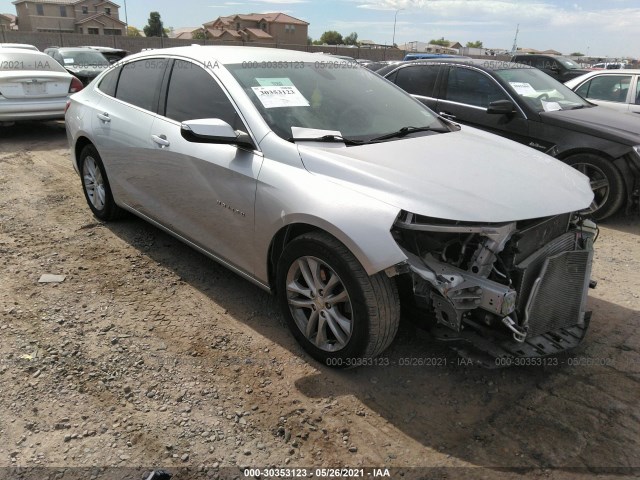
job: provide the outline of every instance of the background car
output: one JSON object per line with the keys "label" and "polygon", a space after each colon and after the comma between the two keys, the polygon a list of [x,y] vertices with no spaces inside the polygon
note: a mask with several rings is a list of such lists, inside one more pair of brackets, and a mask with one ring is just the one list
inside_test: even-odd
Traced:
{"label": "background car", "polygon": [[81,48],[90,48],[99,52],[112,64],[124,58],[130,54],[130,52],[126,50],[100,46],[84,46]]}
{"label": "background car", "polygon": [[28,44],[16,43],[0,43],[0,48],[15,48],[39,51],[39,49],[33,45]]}
{"label": "background car", "polygon": [[83,89],[82,83],[44,53],[27,49],[11,48],[1,48],[0,53],[0,122],[13,122],[21,120],[43,120],[64,118],[65,108],[70,95]]}
{"label": "background car", "polygon": [[110,62],[99,52],[92,48],[80,47],[66,47],[64,48],[53,47],[45,49],[44,53],[52,57],[70,73],[79,79],[85,86],[93,80],[97,76],[104,71],[110,66]]}
{"label": "background car", "polygon": [[561,82],[565,82],[590,71],[589,69],[585,69],[569,58],[557,55],[530,54],[514,55],[510,62],[525,64],[536,68],[546,73]]}
{"label": "background car", "polygon": [[369,361],[391,344],[399,324],[401,298],[419,309],[422,322],[434,321],[450,340],[479,346],[495,365],[495,356],[544,356],[578,345],[589,324],[586,299],[596,225],[573,212],[588,207],[593,197],[587,177],[550,157],[476,129],[461,129],[365,68],[333,68],[334,62],[320,62],[317,54],[252,47],[197,46],[159,50],[128,56],[72,98],[65,120],[74,165],[90,210],[101,220],[114,220],[124,209],[146,219],[263,288],[275,292],[293,335],[310,355],[329,366],[346,367]]}
{"label": "background car", "polygon": [[385,67],[377,72],[413,95],[422,102],[448,119],[495,133],[519,142],[558,158],[589,176],[595,196],[591,214],[601,220],[613,214],[627,202],[629,206],[638,200],[638,190],[640,186],[640,119],[630,115],[623,115],[587,102],[564,85],[535,68],[505,62],[486,60],[446,60],[416,61]]}
{"label": "background car", "polygon": [[566,85],[582,97],[596,104],[622,111],[640,114],[640,69],[627,69],[623,70],[604,70],[594,71],[568,81]]}

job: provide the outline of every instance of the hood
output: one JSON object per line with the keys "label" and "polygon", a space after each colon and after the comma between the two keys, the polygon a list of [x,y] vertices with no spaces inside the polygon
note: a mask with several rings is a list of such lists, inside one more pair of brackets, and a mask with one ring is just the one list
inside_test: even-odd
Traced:
{"label": "hood", "polygon": [[543,123],[561,127],[566,129],[588,134],[597,137],[615,141],[631,146],[640,145],[640,115],[632,113],[622,112],[599,106],[595,106],[572,110],[562,110],[540,113],[540,118]]}
{"label": "hood", "polygon": [[590,205],[593,197],[588,178],[574,169],[547,155],[503,138],[465,126],[462,131],[418,137],[355,147],[317,147],[298,144],[298,149],[305,167],[312,173],[325,176],[334,181],[373,198],[410,212],[441,219],[478,222],[502,222],[541,217],[585,209]]}

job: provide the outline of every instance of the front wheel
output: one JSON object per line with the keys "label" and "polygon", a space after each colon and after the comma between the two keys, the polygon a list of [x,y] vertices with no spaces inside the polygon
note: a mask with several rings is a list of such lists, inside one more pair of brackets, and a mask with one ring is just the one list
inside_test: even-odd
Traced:
{"label": "front wheel", "polygon": [[280,304],[290,329],[297,340],[311,356],[329,366],[346,367],[366,364],[366,360],[377,356],[389,346],[397,332],[400,314],[400,307],[396,286],[383,272],[369,277],[364,269],[350,251],[340,242],[326,233],[315,232],[300,236],[288,244],[278,263],[277,270],[277,291]]}
{"label": "front wheel", "polygon": [[625,197],[625,185],[622,175],[616,166],[611,161],[593,154],[579,154],[565,159],[565,162],[585,175],[589,178],[591,187],[594,194],[594,199],[589,209],[584,212],[597,220],[602,220],[612,215],[623,205]]}

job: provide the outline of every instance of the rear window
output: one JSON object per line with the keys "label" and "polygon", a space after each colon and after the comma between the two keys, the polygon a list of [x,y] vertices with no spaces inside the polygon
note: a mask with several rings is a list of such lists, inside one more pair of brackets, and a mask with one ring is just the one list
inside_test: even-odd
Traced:
{"label": "rear window", "polygon": [[64,68],[50,56],[37,52],[31,52],[27,50],[23,52],[4,52],[0,51],[0,71],[42,71],[67,72]]}

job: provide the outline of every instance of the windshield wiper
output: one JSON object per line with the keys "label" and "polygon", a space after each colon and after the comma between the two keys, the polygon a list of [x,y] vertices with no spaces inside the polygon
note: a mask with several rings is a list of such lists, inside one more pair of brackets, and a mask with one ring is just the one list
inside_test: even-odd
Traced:
{"label": "windshield wiper", "polygon": [[407,135],[412,133],[428,131],[442,133],[450,132],[450,130],[445,128],[433,127],[428,126],[426,127],[418,127],[408,126],[406,127],[401,127],[398,131],[383,135],[369,140],[369,142],[373,142],[385,140],[393,138],[401,138]]}
{"label": "windshield wiper", "polygon": [[333,135],[329,134],[324,136],[304,138],[299,138],[291,137],[286,140],[292,142],[302,141],[317,142],[330,142],[343,143],[346,145],[362,145],[364,142],[360,140],[354,140],[350,139],[337,135]]}

